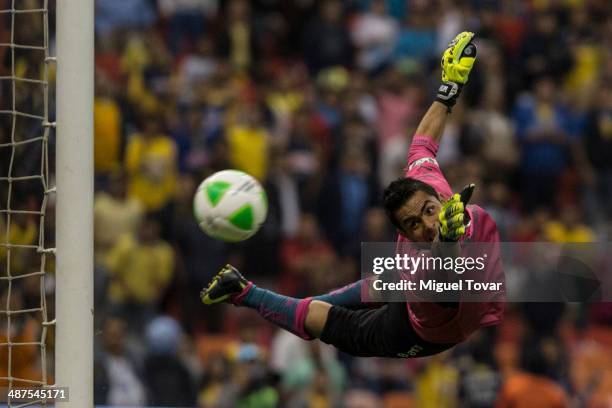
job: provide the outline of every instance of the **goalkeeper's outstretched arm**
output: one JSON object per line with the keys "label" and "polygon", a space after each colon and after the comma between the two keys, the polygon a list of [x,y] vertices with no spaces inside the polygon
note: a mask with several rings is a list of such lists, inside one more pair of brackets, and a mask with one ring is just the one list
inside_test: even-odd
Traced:
{"label": "goalkeeper's outstretched arm", "polygon": [[441,60],[442,76],[440,85],[437,91],[436,99],[426,113],[417,128],[416,134],[428,136],[436,142],[439,142],[443,132],[447,116],[450,112],[461,92],[463,86],[467,83],[469,75],[475,61],[476,55],[476,47],[472,42],[474,37],[474,33],[468,32],[462,32],[456,36],[444,53]]}
{"label": "goalkeeper's outstretched arm", "polygon": [[438,143],[439,143],[446,123],[446,119],[448,114],[447,107],[438,101],[434,101],[425,114],[418,126],[415,134],[420,135],[428,136]]}

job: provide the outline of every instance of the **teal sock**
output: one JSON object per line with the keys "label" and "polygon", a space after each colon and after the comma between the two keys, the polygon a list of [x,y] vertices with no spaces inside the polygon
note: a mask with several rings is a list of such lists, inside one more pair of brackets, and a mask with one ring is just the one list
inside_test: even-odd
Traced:
{"label": "teal sock", "polygon": [[254,309],[264,318],[272,323],[297,335],[305,339],[311,339],[312,337],[306,333],[304,325],[307,314],[308,308],[312,298],[301,299],[285,296],[266,289],[260,288],[251,283],[238,297],[234,298],[234,303]]}
{"label": "teal sock", "polygon": [[368,308],[370,306],[362,300],[362,290],[365,290],[364,284],[365,280],[363,279],[345,286],[326,294],[313,297],[313,299],[323,301],[337,306],[341,306],[350,309]]}

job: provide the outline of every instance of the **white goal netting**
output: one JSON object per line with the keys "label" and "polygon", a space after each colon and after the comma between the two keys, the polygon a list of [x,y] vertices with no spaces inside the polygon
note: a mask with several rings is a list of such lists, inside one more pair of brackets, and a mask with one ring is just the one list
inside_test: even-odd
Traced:
{"label": "white goal netting", "polygon": [[7,390],[45,386],[52,383],[52,351],[54,322],[52,318],[53,301],[54,245],[53,213],[54,189],[50,172],[54,135],[52,85],[54,81],[54,59],[50,54],[50,26],[53,8],[49,7],[48,0],[0,0],[0,376],[1,402],[13,407],[45,404],[40,402],[18,403],[7,397]]}

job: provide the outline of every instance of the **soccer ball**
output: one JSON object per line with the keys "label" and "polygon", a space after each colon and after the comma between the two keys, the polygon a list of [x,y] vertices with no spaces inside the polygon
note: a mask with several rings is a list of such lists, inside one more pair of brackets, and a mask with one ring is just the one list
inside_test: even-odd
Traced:
{"label": "soccer ball", "polygon": [[268,206],[266,193],[258,181],[246,173],[236,170],[222,170],[208,177],[200,184],[195,194],[193,203],[194,215],[202,230],[208,235],[216,239],[231,242],[243,241],[254,235],[259,229],[266,218]]}

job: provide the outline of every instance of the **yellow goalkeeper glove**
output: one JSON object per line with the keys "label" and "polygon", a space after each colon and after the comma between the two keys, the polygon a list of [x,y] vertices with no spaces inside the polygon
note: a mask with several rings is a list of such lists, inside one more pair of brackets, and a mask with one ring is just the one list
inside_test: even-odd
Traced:
{"label": "yellow goalkeeper glove", "polygon": [[440,225],[439,229],[440,237],[440,241],[447,242],[456,242],[465,234],[466,230],[464,222],[465,220],[465,208],[467,205],[475,187],[474,183],[463,188],[460,194],[456,193],[447,201],[443,205],[439,213],[439,217]]}
{"label": "yellow goalkeeper glove", "polygon": [[469,74],[474,64],[476,57],[476,47],[473,43],[474,33],[465,31],[456,36],[445,51],[442,57],[441,63],[442,73],[442,81],[438,89],[436,100],[446,105],[449,110],[454,106],[464,84],[467,83]]}

